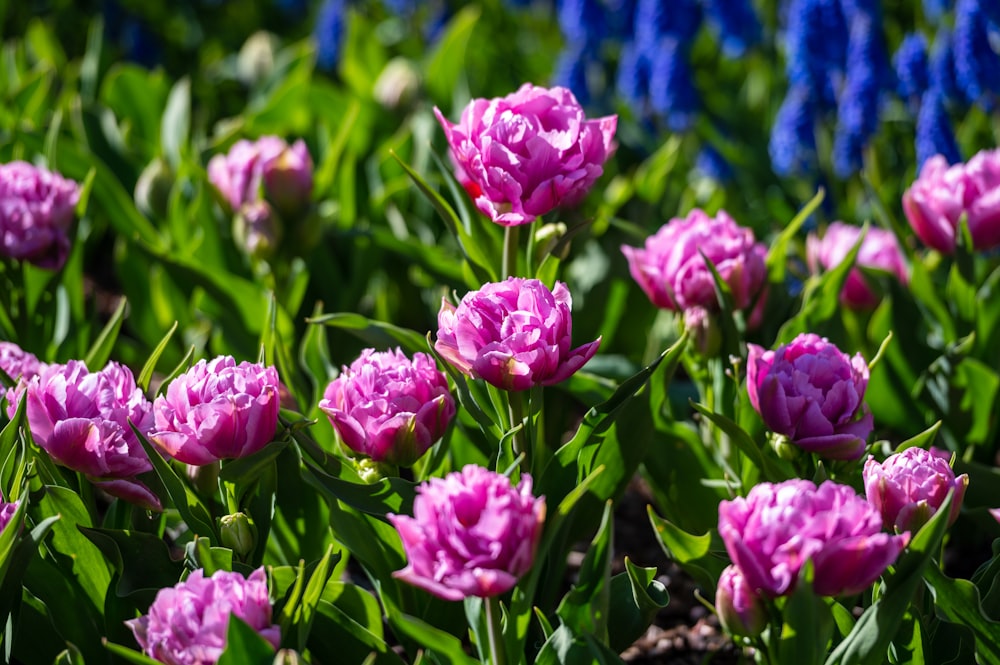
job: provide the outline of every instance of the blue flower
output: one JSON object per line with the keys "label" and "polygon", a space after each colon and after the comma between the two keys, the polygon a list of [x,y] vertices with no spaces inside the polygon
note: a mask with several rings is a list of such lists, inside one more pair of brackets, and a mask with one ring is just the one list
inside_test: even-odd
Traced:
{"label": "blue flower", "polygon": [[939,19],[950,10],[952,4],[951,0],[923,0],[923,7],[925,18],[932,21]]}
{"label": "blue flower", "polygon": [[958,163],[962,160],[950,119],[944,104],[943,93],[932,86],[923,94],[917,119],[915,144],[918,172],[927,159],[937,154],[942,154],[950,164]]}
{"label": "blue flower", "polygon": [[937,89],[945,100],[957,100],[960,96],[956,80],[953,44],[953,37],[947,30],[941,29],[937,34],[935,43],[930,52],[928,66],[928,86]]}
{"label": "blue flower", "polygon": [[659,48],[650,56],[649,95],[650,107],[655,116],[663,120],[671,131],[677,132],[689,129],[692,125],[700,105],[698,94],[693,82],[688,50],[677,38],[665,37],[661,39]]}
{"label": "blue flower", "polygon": [[324,0],[319,10],[314,27],[313,35],[317,44],[317,68],[326,71],[334,71],[338,67],[345,28],[346,0]]}
{"label": "blue flower", "polygon": [[706,21],[716,34],[724,55],[731,58],[738,58],[761,39],[761,26],[750,0],[703,0]]}
{"label": "blue flower", "polygon": [[557,4],[557,16],[560,29],[568,43],[576,45],[600,43],[608,34],[608,24],[603,7],[598,0],[559,0]]}
{"label": "blue flower", "polygon": [[824,110],[836,106],[837,92],[842,85],[849,35],[847,25],[838,0],[792,0],[789,5],[788,22],[785,34],[786,68],[790,86],[808,88],[816,101]]}
{"label": "blue flower", "polygon": [[732,167],[725,158],[710,144],[703,145],[696,158],[694,168],[705,176],[714,180],[720,183],[725,183],[733,179],[733,171]]}
{"label": "blue flower", "polygon": [[663,37],[670,37],[687,45],[693,40],[701,21],[701,11],[697,0],[672,0],[668,3],[661,0],[637,0],[634,21],[634,38],[641,48],[648,49],[654,48]]}
{"label": "blue flower", "polygon": [[619,96],[633,108],[637,115],[641,115],[649,90],[650,62],[645,52],[639,48],[635,42],[628,42],[622,46],[616,77],[616,90]]}
{"label": "blue flower", "polygon": [[920,97],[929,86],[929,69],[926,39],[919,33],[909,33],[902,41],[893,58],[893,64],[896,75],[896,91],[901,98],[909,102],[914,111],[918,106]]}
{"label": "blue flower", "polygon": [[570,89],[581,105],[585,106],[590,103],[591,97],[587,77],[587,70],[590,64],[592,51],[583,44],[571,46],[562,52],[557,62],[553,79],[555,84]]}
{"label": "blue flower", "polygon": [[778,112],[772,127],[768,148],[773,170],[779,177],[805,173],[814,169],[816,160],[816,145],[815,126],[817,114],[816,104],[811,98],[809,89],[804,87],[794,87],[789,90]]}
{"label": "blue flower", "polygon": [[[954,48],[954,57],[956,80],[958,87],[970,103],[981,103],[986,110],[991,111],[996,94],[1000,94],[1000,55],[991,48],[987,27],[989,16],[978,0],[958,0],[955,11]],[[987,4],[998,0],[988,0]]]}

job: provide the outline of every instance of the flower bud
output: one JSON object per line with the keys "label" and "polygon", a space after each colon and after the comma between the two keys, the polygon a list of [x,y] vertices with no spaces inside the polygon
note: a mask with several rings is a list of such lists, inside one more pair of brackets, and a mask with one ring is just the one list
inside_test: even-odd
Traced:
{"label": "flower bud", "polygon": [[713,357],[719,350],[721,346],[721,333],[714,316],[705,308],[696,306],[685,310],[683,316],[683,324],[685,329],[689,334],[692,345],[703,358]]}
{"label": "flower bud", "polygon": [[272,663],[272,665],[299,665],[302,661],[297,651],[288,648],[278,650]]}
{"label": "flower bud", "polygon": [[233,220],[233,236],[236,243],[247,255],[256,260],[266,260],[273,256],[280,241],[282,230],[280,221],[274,213],[270,205],[263,200],[246,203]]}
{"label": "flower bud", "polygon": [[274,69],[275,57],[275,52],[278,45],[278,41],[274,34],[261,30],[254,33],[244,42],[237,56],[237,76],[246,86],[253,86],[258,85],[266,80]]}
{"label": "flower bud", "polygon": [[763,631],[767,624],[767,613],[762,599],[748,585],[741,571],[735,565],[728,565],[722,573],[718,582],[715,603],[716,611],[722,625],[728,633],[738,636],[755,637]]}
{"label": "flower bud", "polygon": [[407,59],[403,57],[395,57],[385,66],[374,84],[373,95],[377,102],[387,109],[396,109],[409,104],[417,94],[420,84],[420,77],[418,69]]}
{"label": "flower bud", "polygon": [[155,158],[142,171],[135,185],[134,198],[137,208],[144,214],[150,217],[166,217],[168,213],[168,207],[171,191],[174,185],[175,179],[168,164],[162,158]]}
{"label": "flower bud", "polygon": [[241,511],[237,513],[226,515],[220,518],[220,535],[222,544],[230,549],[241,559],[246,559],[254,550],[256,543],[256,529],[247,515]]}

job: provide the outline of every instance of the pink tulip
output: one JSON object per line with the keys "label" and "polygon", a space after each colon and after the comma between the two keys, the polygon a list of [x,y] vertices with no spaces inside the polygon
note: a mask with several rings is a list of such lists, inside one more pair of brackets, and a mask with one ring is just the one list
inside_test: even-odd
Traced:
{"label": "pink tulip", "polygon": [[745,309],[751,305],[765,287],[767,274],[765,263],[767,249],[762,243],[756,243],[752,230],[738,226],[726,212],[720,210],[713,218],[700,209],[693,209],[685,218],[673,218],[647,239],[644,248],[625,246],[621,248],[628,261],[631,274],[656,307],[680,311],[700,307],[710,311],[719,311],[714,279],[705,258],[714,265],[720,277],[729,286],[736,309]]}
{"label": "pink tulip", "polygon": [[458,172],[457,177],[474,196],[477,208],[503,227],[525,224],[561,205],[574,205],[580,201],[603,171],[603,164],[612,153],[617,116],[589,119],[570,90],[559,87],[548,89],[525,84],[517,91],[503,98],[475,99],[465,108],[458,124],[450,123],[436,107],[435,113],[444,130]]}
{"label": "pink tulip", "polygon": [[[881,270],[891,274],[904,284],[908,283],[908,274],[904,257],[894,234],[886,229],[869,228],[856,256],[855,265]],[[833,269],[841,263],[858,240],[861,228],[838,222],[829,225],[822,239],[812,233],[807,239],[807,254],[810,267],[814,271]],[[878,305],[880,297],[869,285],[859,269],[853,268],[849,273],[840,295],[840,302],[853,309],[869,309]]]}
{"label": "pink tulip", "polygon": [[264,136],[253,142],[241,139],[233,145],[228,154],[215,156],[208,162],[208,178],[228,202],[234,212],[238,212],[246,204],[257,202],[264,198],[271,202],[283,216],[294,216],[308,206],[313,187],[313,164],[305,143],[300,139],[290,146],[281,138],[274,136]]}
{"label": "pink tulip", "polygon": [[148,438],[166,453],[184,463],[195,465],[209,464],[220,460],[245,457],[258,451],[275,438],[279,411],[279,383],[275,368],[247,362],[236,363],[232,357],[221,356],[210,361],[202,360],[171,382],[165,394],[157,397],[153,404],[155,424]]}
{"label": "pink tulip", "polygon": [[0,256],[23,260],[47,269],[58,270],[64,265],[70,249],[68,233],[80,195],[80,185],[57,174],[22,161],[0,164]]}
{"label": "pink tulip", "polygon": [[377,352],[368,348],[327,387],[319,407],[326,414],[341,440],[348,448],[377,462],[384,461],[395,465],[410,466],[430,448],[445,432],[456,410],[445,376],[438,369],[431,357],[423,353],[415,353],[412,362],[398,347],[395,351]]}
{"label": "pink tulip", "polygon": [[740,569],[733,565],[729,565],[723,571],[718,581],[715,602],[716,610],[721,623],[728,633],[739,636],[755,636],[760,634],[767,625],[767,613],[761,598],[747,583]]}
{"label": "pink tulip", "polygon": [[467,597],[491,597],[508,591],[532,565],[545,518],[545,497],[533,497],[531,476],[522,474],[520,483],[514,488],[506,476],[469,464],[459,472],[450,473],[444,478],[432,478],[417,488],[413,517],[389,514],[389,519],[398,530],[408,559],[407,566],[393,575],[446,600],[461,600]]}
{"label": "pink tulip", "polygon": [[796,446],[825,458],[851,460],[860,458],[864,453],[867,439],[873,428],[872,414],[863,400],[869,377],[868,366],[859,353],[850,358],[826,339],[813,334],[801,334],[789,343],[771,351],[750,343],[747,365],[747,387],[751,403],[771,430],[787,437]]}
{"label": "pink tulip", "polygon": [[216,571],[210,578],[205,578],[203,569],[196,570],[184,581],[172,587],[160,589],[147,614],[125,622],[147,656],[167,665],[215,665],[226,648],[228,625],[232,616],[239,617],[277,650],[281,640],[280,627],[272,622],[272,612],[264,568],[258,568],[246,579],[238,572]]}
{"label": "pink tulip", "polygon": [[439,328],[435,348],[444,358],[461,372],[483,380],[499,388],[512,391],[525,390],[535,385],[551,385],[565,380],[583,366],[598,350],[600,339],[571,350],[571,297],[564,283],[558,281],[551,292],[540,280],[511,277],[503,282],[485,284],[480,290],[465,294],[457,308],[444,300],[438,315]]}
{"label": "pink tulip", "polygon": [[753,487],[747,496],[721,502],[719,506],[719,533],[734,564],[740,569],[750,589],[770,597],[785,596],[794,590],[802,567],[811,559],[814,569],[813,590],[820,596],[852,595],[868,588],[897,557],[909,540],[909,533],[893,535],[882,532],[882,520],[877,510],[854,492],[851,487],[827,481],[818,486],[807,480],[793,479],[778,484],[762,483]]}
{"label": "pink tulip", "polygon": [[881,464],[870,455],[863,469],[865,492],[869,501],[880,513],[886,526],[897,531],[916,531],[936,513],[945,499],[949,491],[954,490],[949,518],[949,525],[957,519],[969,480],[966,473],[956,477],[949,463],[930,451],[914,447],[890,456]]}
{"label": "pink tulip", "polygon": [[917,179],[903,195],[903,209],[915,233],[926,245],[945,253],[952,253],[956,245],[956,235],[960,218],[965,214],[974,250],[984,250],[1000,245],[1000,149],[980,151],[967,162],[950,166],[944,156],[936,155],[925,162]]}

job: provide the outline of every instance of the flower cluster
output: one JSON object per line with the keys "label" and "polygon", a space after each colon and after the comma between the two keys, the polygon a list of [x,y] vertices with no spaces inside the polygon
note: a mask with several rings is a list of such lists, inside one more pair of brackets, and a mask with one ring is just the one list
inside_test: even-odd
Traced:
{"label": "flower cluster", "polygon": [[74,219],[75,209],[80,197],[80,188],[76,183],[48,170],[20,161],[0,165],[0,256],[23,260],[47,269],[59,270],[66,261],[70,247],[68,231]]}
{"label": "flower cluster", "polygon": [[206,578],[202,569],[195,570],[185,580],[170,588],[160,589],[147,614],[126,622],[146,655],[166,665],[210,665],[217,662],[225,649],[230,618],[235,615],[245,622],[276,649],[281,643],[280,627],[272,622],[272,611],[264,568],[258,568],[247,578],[236,572],[218,571]]}
{"label": "flower cluster", "polygon": [[446,600],[460,600],[470,596],[491,597],[508,591],[532,565],[545,517],[545,497],[533,497],[531,476],[522,475],[520,483],[514,488],[507,477],[474,465],[468,465],[459,472],[452,473],[443,478],[432,478],[417,488],[413,517],[390,514],[389,519],[398,530],[408,559],[407,566],[393,575]]}
{"label": "flower cluster", "polygon": [[341,440],[348,448],[375,461],[410,467],[436,441],[443,435],[456,410],[445,376],[438,370],[432,358],[426,354],[416,353],[411,362],[398,347],[395,351],[379,352],[368,348],[327,387],[318,407],[326,414]]}
{"label": "flower cluster", "polygon": [[738,567],[750,589],[763,596],[774,597],[790,594],[794,589],[803,566],[811,559],[814,569],[813,591],[822,596],[851,595],[868,588],[897,557],[909,540],[909,533],[893,536],[882,531],[882,520],[877,510],[847,486],[827,481],[818,486],[808,480],[795,479],[776,484],[762,483],[753,487],[747,496],[721,502],[719,506],[719,533],[734,564]]}
{"label": "flower cluster", "polygon": [[864,400],[869,374],[868,366],[859,354],[849,357],[826,339],[807,332],[772,351],[750,343],[747,365],[747,387],[751,403],[771,430],[787,437],[796,446],[825,458],[851,460],[860,458],[864,453],[867,439],[873,428],[873,418]]}
{"label": "flower cluster", "polygon": [[457,307],[443,300],[438,316],[439,327],[435,348],[446,360],[463,373],[481,379],[501,389],[516,391],[525,390],[535,385],[551,385],[565,380],[583,366],[597,352],[601,338],[571,350],[571,296],[564,283],[558,281],[551,292],[540,280],[512,277],[500,283],[487,283],[479,290],[466,294]]}
{"label": "flower cluster", "polygon": [[435,112],[447,138],[457,169],[457,177],[473,195],[478,208],[493,221],[504,226],[527,224],[561,205],[576,205],[603,172],[602,165],[612,152],[617,116],[588,120],[572,92],[564,88],[547,89],[525,84],[518,90],[503,98],[475,99],[464,109],[459,124],[450,123],[436,107]]}

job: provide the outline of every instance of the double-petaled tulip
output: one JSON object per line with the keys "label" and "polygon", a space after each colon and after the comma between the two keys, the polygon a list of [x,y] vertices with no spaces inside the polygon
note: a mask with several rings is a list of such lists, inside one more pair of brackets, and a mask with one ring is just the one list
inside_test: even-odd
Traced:
{"label": "double-petaled tulip", "polygon": [[614,150],[613,140],[617,124],[617,115],[587,120],[582,108],[570,90],[560,87],[548,89],[527,84],[503,98],[475,99],[464,109],[459,124],[453,124],[435,107],[435,113],[445,132],[457,170],[457,177],[473,195],[477,208],[498,224],[512,226],[529,223],[560,205],[574,205],[580,201],[603,171],[603,164]]}
{"label": "double-petaled tulip", "polygon": [[427,354],[417,352],[411,361],[398,348],[394,351],[378,352],[368,348],[327,387],[318,406],[328,417],[342,442],[350,449],[375,461],[410,467],[436,441],[442,437],[455,413],[455,403],[449,391],[447,380]]}
{"label": "double-petaled tulip", "polygon": [[[905,285],[908,280],[908,273],[904,257],[894,234],[886,229],[869,228],[855,258],[856,266],[877,269],[889,273]],[[834,222],[828,226],[822,239],[812,233],[807,239],[807,257],[812,271],[829,270],[839,265],[857,242],[861,228],[839,222]],[[869,285],[859,269],[855,267],[850,271],[840,294],[840,302],[853,309],[866,309],[877,306],[881,298]]]}
{"label": "double-petaled tulip", "polygon": [[65,263],[70,247],[68,233],[80,195],[80,185],[57,174],[21,161],[0,165],[0,255],[29,262],[47,269],[58,270]]}
{"label": "double-petaled tulip", "polygon": [[491,597],[508,591],[532,565],[545,518],[545,497],[533,497],[531,477],[523,473],[520,482],[515,488],[506,476],[469,464],[459,472],[453,472],[442,478],[432,478],[417,488],[413,517],[389,514],[389,519],[398,530],[408,559],[407,566],[393,575],[446,600],[461,600],[467,597]]}
{"label": "double-petaled tulip", "polygon": [[482,379],[499,388],[513,391],[524,390],[536,385],[550,385],[563,381],[583,366],[597,352],[601,338],[571,350],[571,297],[564,283],[557,282],[551,292],[540,280],[511,277],[502,282],[485,284],[480,290],[466,294],[457,307],[443,300],[438,316],[439,327],[435,348],[448,362],[467,375]]}
{"label": "double-petaled tulip", "polygon": [[903,195],[903,209],[915,233],[926,245],[947,254],[955,250],[958,225],[963,213],[966,217],[974,249],[982,250],[1000,246],[1000,149],[980,151],[967,162],[949,166],[948,161],[939,154],[927,160],[921,169],[918,178]]}
{"label": "double-petaled tulip", "polygon": [[239,212],[244,205],[265,199],[271,203],[284,218],[292,217],[299,214],[308,207],[313,187],[313,164],[305,143],[300,139],[290,146],[281,138],[274,136],[264,136],[253,142],[244,139],[236,142],[227,154],[214,156],[208,163],[208,178],[228,202],[234,212]]}
{"label": "double-petaled tulip", "polygon": [[709,311],[719,311],[714,278],[706,259],[713,264],[722,281],[728,285],[735,308],[742,309],[749,307],[760,294],[766,283],[767,272],[765,262],[767,250],[763,244],[756,242],[752,230],[740,226],[722,209],[712,218],[699,209],[694,209],[684,218],[674,218],[647,239],[644,248],[625,246],[621,248],[628,261],[631,274],[656,307],[680,311],[699,306]]}
{"label": "double-petaled tulip", "polygon": [[245,457],[258,451],[275,438],[280,402],[278,374],[275,368],[245,361],[238,364],[230,356],[220,356],[211,361],[201,360],[170,383],[165,393],[153,402],[154,426],[148,438],[166,453],[182,462],[193,465],[206,465],[220,460]]}
{"label": "double-petaled tulip", "polygon": [[849,357],[826,339],[810,333],[802,333],[789,343],[771,351],[754,344],[748,344],[747,387],[751,403],[770,430],[787,438],[791,443],[807,451],[829,459],[855,460],[863,456],[868,437],[873,429],[872,414],[863,400],[869,377],[869,367],[859,353]]}
{"label": "double-petaled tulip", "polygon": [[71,361],[64,365],[55,364],[46,366],[26,385],[25,392],[27,420],[34,441],[58,463],[85,475],[110,494],[138,504],[159,510],[161,505],[157,497],[135,477],[152,469],[152,465],[131,427],[130,423],[143,433],[148,432],[152,424],[151,406],[128,368],[113,362],[98,372],[90,372],[82,361]]}
{"label": "double-petaled tulip", "polygon": [[196,570],[184,581],[158,592],[147,614],[125,622],[132,632],[146,655],[165,665],[215,665],[227,646],[227,632],[231,617],[235,616],[245,622],[276,650],[281,643],[280,627],[272,622],[272,607],[269,599],[266,574],[263,568],[258,568],[247,578],[237,572],[217,571],[210,577],[206,578],[202,569]]}
{"label": "double-petaled tulip", "polygon": [[934,515],[944,501],[949,491],[954,490],[948,521],[952,523],[957,519],[969,480],[966,473],[956,477],[948,461],[925,449],[914,447],[890,456],[882,464],[870,456],[863,469],[864,486],[868,500],[881,514],[886,527],[898,531],[916,531]]}
{"label": "double-petaled tulip", "polygon": [[45,365],[33,354],[24,350],[13,342],[0,341],[0,368],[15,382],[13,387],[6,388],[7,414],[9,418],[13,418],[28,381],[32,379]]}
{"label": "double-petaled tulip", "polygon": [[721,502],[719,506],[719,533],[734,564],[738,567],[750,589],[769,597],[782,596],[793,592],[803,566],[811,559],[814,572],[813,590],[820,596],[852,595],[868,588],[897,557],[909,540],[909,534],[891,535],[882,531],[882,520],[877,510],[848,486],[826,481],[818,486],[808,480],[794,479],[777,484],[761,483],[753,487],[747,496]]}

